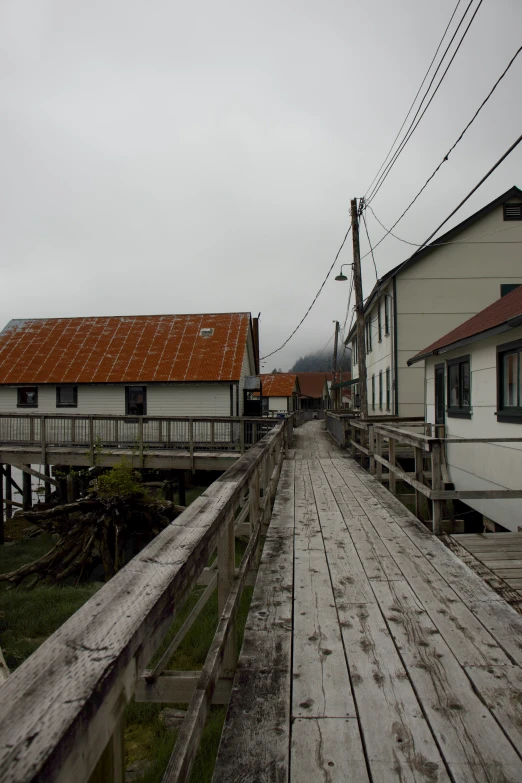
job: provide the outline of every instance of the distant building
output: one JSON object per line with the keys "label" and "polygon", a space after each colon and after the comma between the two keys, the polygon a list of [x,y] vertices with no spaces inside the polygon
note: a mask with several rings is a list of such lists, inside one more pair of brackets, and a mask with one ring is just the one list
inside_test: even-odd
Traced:
{"label": "distant building", "polygon": [[278,373],[274,374],[260,374],[262,386],[263,414],[275,415],[278,413],[286,413],[295,411],[299,409],[300,388],[298,379],[296,373]]}
{"label": "distant building", "polygon": [[0,334],[0,413],[24,412],[117,415],[182,416],[227,416],[243,414],[245,377],[257,375],[259,366],[257,328],[248,312],[214,314],[123,316],[75,318],[18,319],[10,322]]}
{"label": "distant building", "polygon": [[300,388],[300,408],[310,410],[320,410],[328,407],[328,389],[326,385],[326,379],[328,374],[323,371],[321,372],[296,372]]}
{"label": "distant building", "polygon": [[[445,425],[445,436],[452,438],[522,438],[522,285],[410,358],[408,365],[424,366],[425,410],[426,421],[435,425]],[[450,478],[457,490],[477,490],[522,489],[522,443],[493,443],[447,443],[447,459]],[[493,522],[515,532],[522,528],[522,500],[502,499],[470,499],[465,502]]]}
{"label": "distant building", "polygon": [[[407,360],[415,353],[486,307],[517,285],[522,284],[522,190],[514,187],[387,273],[378,281],[364,305],[368,411],[370,415],[421,416],[424,410],[423,363],[408,368]],[[359,376],[355,326],[350,332],[346,342],[352,349],[352,372],[355,379]]]}

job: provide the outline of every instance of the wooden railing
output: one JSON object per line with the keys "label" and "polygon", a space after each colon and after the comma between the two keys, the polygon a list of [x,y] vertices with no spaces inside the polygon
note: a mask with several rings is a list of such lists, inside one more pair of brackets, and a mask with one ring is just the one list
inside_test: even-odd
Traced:
{"label": "wooden railing", "polygon": [[[62,414],[0,414],[0,444],[4,447],[11,446],[27,446],[39,448],[41,453],[40,462],[44,465],[47,447],[67,447],[84,449],[93,460],[96,449],[110,449],[121,448],[134,449],[141,456],[150,450],[185,450],[192,454],[196,451],[236,451],[242,453],[261,439],[280,419],[274,418],[121,416]],[[289,415],[287,427],[292,428],[292,417]]]}
{"label": "wooden railing", "polygon": [[[343,446],[350,448],[353,458],[360,456],[370,472],[380,482],[387,482],[391,492],[395,494],[397,481],[402,481],[413,487],[415,494],[415,514],[422,521],[427,522],[424,497],[431,505],[431,531],[439,536],[442,532],[443,510],[443,501],[479,499],[522,499],[522,489],[474,490],[454,489],[446,462],[446,444],[522,443],[522,438],[444,438],[444,425],[435,426],[418,419],[380,419],[365,420],[343,417]],[[414,472],[408,472],[397,464],[398,457],[414,459]]]}
{"label": "wooden railing", "polygon": [[[0,750],[0,779],[5,783],[37,781],[105,781],[123,781],[122,719],[125,707],[135,692],[138,699],[171,703],[182,701],[190,703],[163,781],[187,781],[212,699],[226,701],[237,659],[235,620],[242,589],[259,562],[260,536],[269,520],[282,463],[289,444],[286,421],[279,421],[262,440],[250,449],[71,618],[1,685]],[[217,587],[219,623],[201,672],[174,672],[165,670],[177,646]],[[207,589],[155,667],[146,669],[188,596],[197,584],[207,584]],[[235,570],[235,535],[248,533],[248,544],[239,568]],[[208,563],[217,549],[217,563],[212,569]]]}

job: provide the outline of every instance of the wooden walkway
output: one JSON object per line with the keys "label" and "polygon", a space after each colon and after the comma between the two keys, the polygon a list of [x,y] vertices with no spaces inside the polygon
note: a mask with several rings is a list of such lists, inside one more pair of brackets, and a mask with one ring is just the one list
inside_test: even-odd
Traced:
{"label": "wooden walkway", "polygon": [[453,539],[491,571],[522,596],[522,533],[488,533],[486,534],[468,534],[454,535]]}
{"label": "wooden walkway", "polygon": [[322,423],[313,421],[294,432],[295,450],[284,465],[252,602],[213,779],[214,783],[315,783],[440,781],[514,783],[522,780],[522,618],[437,539],[431,536],[397,499],[334,444],[322,430]]}

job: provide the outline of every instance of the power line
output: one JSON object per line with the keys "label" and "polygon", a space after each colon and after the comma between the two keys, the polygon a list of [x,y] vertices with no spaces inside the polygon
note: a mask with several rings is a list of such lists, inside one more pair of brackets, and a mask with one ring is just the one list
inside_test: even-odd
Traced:
{"label": "power line", "polygon": [[[522,140],[522,134],[516,140],[491,168],[477,184],[457,206],[420,246],[414,253],[398,266],[394,273],[395,276],[410,260],[414,259],[435,235],[468,200],[477,190],[520,143]],[[373,291],[365,298],[365,302],[372,296]],[[381,241],[388,235],[386,234]]]}
{"label": "power line", "polygon": [[336,263],[351,230],[351,225],[347,231],[331,266],[329,269],[327,274],[312,302],[301,320],[293,331],[281,346],[273,351],[262,357],[261,357],[260,361],[268,358],[281,350],[285,347],[298,330],[307,317],[321,293]]}
{"label": "power line", "polygon": [[384,160],[367,190],[364,196],[368,193],[379,176],[389,157],[404,127],[431,69],[444,40],[448,30],[462,0],[458,0],[444,33],[438,45],[432,60],[420,85],[412,103],[400,128]]}
{"label": "power line", "polygon": [[[374,249],[383,242],[387,235],[391,233],[395,227],[402,219],[419,197],[427,186],[437,173],[441,167],[448,159],[451,153],[462,139],[466,132],[476,119],[479,114],[491,97],[500,83],[507,73],[522,50],[521,46],[515,53],[506,67],[495,83],[486,97],[482,102],[471,119],[467,124],[459,136],[430,176],[416,195],[399,217],[387,232],[374,247]],[[365,203],[366,207],[370,206],[366,201]],[[365,258],[369,253],[362,257]]]}
{"label": "power line", "polygon": [[[461,46],[482,4],[483,0],[479,0],[478,6],[475,10],[471,19],[463,33],[459,42],[447,66],[429,100],[417,121],[415,122],[416,118],[429,91],[438,70],[435,73],[422,101],[421,102],[404,138],[385,169],[373,190],[368,197],[368,202],[374,199],[406,145],[421,121],[439,89]],[[473,0],[471,0],[447,48],[439,65],[440,66],[463,20],[466,15]]]}
{"label": "power line", "polygon": [[[500,230],[479,235],[475,235],[469,240],[457,240],[446,242],[436,242],[432,243],[432,247],[438,246],[458,244],[522,244],[522,240],[504,240],[506,241],[499,240],[488,242],[484,242],[474,241],[484,237],[490,236],[521,228],[517,225],[516,225]],[[370,204],[368,207],[379,224],[385,231],[396,239],[404,243],[418,248],[423,247],[423,245],[406,240],[398,236],[389,229],[387,229],[375,213]]]}

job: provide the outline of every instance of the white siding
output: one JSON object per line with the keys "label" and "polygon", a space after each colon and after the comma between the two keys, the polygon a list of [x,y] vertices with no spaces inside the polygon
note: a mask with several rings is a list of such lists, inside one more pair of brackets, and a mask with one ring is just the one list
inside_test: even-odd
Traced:
{"label": "white siding", "polygon": [[[230,384],[205,384],[179,384],[147,385],[147,413],[151,416],[217,416],[221,417],[230,415]],[[17,389],[12,387],[0,387],[0,413],[43,413],[125,415],[125,385],[78,385],[78,406],[74,408],[56,408],[56,387],[52,385],[38,387],[38,408],[17,408]]]}
{"label": "white siding", "polygon": [[284,412],[291,410],[290,404],[291,398],[283,397],[269,397],[269,410],[271,413]]}
{"label": "white siding", "polygon": [[[522,425],[497,421],[495,413],[497,409],[496,368],[496,346],[522,338],[522,328],[518,328],[490,338],[435,357],[430,357],[426,362],[426,420],[434,424],[434,365],[465,355],[470,354],[472,418],[468,420],[446,416],[446,433],[448,437],[479,438],[509,437],[522,438]],[[474,489],[522,489],[522,442],[505,444],[447,444],[448,470],[457,490]],[[490,519],[515,532],[522,525],[522,500],[467,500],[467,504]],[[447,394],[447,371],[445,381],[445,394]]]}
{"label": "white siding", "polygon": [[[407,368],[408,359],[498,299],[501,294],[500,287],[502,283],[522,283],[522,263],[520,245],[511,243],[522,240],[522,223],[503,221],[503,208],[501,206],[458,234],[454,244],[439,247],[425,257],[398,273],[396,280],[397,294],[398,378],[399,415],[423,415],[418,412],[424,409],[424,389],[423,362]],[[472,240],[473,244],[458,244]]]}

